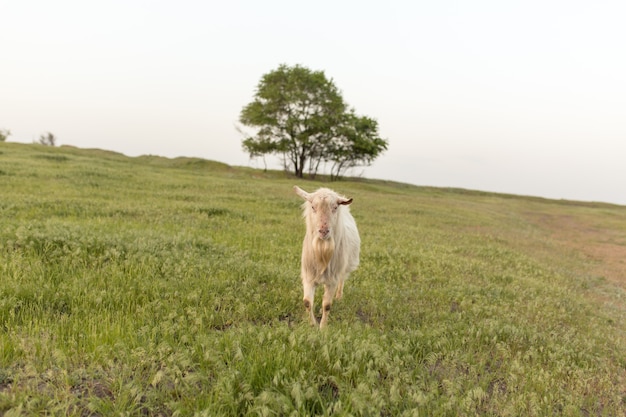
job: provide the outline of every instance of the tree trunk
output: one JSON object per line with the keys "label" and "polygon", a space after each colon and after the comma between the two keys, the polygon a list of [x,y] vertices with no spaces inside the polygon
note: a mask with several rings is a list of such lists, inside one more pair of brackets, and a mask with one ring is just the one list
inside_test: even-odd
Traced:
{"label": "tree trunk", "polygon": [[303,178],[304,169],[306,160],[306,156],[303,152],[299,157],[299,161],[295,161],[297,162],[295,169],[295,173],[297,178]]}

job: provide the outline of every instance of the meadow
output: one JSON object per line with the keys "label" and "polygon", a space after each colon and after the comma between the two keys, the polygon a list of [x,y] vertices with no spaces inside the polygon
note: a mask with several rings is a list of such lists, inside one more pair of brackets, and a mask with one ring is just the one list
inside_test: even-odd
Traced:
{"label": "meadow", "polygon": [[[608,204],[561,201],[451,189],[440,189],[356,178],[334,183],[296,180],[285,173],[261,171],[192,158],[129,157],[106,151],[0,142],[0,415],[110,416],[351,416],[626,416],[626,304],[622,257],[615,256],[611,265],[601,254],[626,252],[626,208]],[[302,303],[299,263],[304,226],[294,183],[309,191],[325,185],[355,199],[351,207],[362,237],[361,265],[346,283],[343,299],[333,305],[327,330],[310,327]]]}

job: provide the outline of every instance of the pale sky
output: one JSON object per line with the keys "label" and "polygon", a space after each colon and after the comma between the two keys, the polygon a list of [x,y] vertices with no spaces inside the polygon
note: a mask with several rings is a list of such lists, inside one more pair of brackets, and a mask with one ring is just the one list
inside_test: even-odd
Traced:
{"label": "pale sky", "polygon": [[622,0],[466,1],[299,1],[295,0],[171,1],[0,0],[0,129],[11,129],[10,141],[30,143],[49,130],[58,138],[58,144],[113,150],[132,156],[144,154],[199,157],[237,165],[263,167],[262,161],[251,161],[241,148],[241,136],[236,129],[240,110],[251,101],[261,76],[284,63],[322,71],[333,80],[355,113],[378,119],[381,136],[389,140],[389,150],[367,168],[352,172],[369,178],[388,179],[420,185],[453,187],[564,199],[626,203],[626,2]]}

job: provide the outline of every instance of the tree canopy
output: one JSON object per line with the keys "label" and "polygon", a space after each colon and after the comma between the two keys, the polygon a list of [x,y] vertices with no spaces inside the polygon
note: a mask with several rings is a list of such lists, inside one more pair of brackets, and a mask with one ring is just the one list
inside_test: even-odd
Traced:
{"label": "tree canopy", "polygon": [[309,175],[315,176],[322,162],[331,163],[331,178],[339,178],[346,169],[361,165],[368,165],[387,148],[388,144],[386,140],[380,138],[378,132],[378,123],[372,118],[356,115],[353,109],[349,109],[339,91],[332,81],[327,79],[323,71],[314,71],[298,65],[291,67],[282,64],[279,68],[263,75],[258,85],[253,101],[243,108],[240,115],[240,123],[255,129],[255,134],[246,136],[242,143],[244,149],[252,158],[268,154],[279,154],[284,158],[285,166],[290,165],[296,176],[303,177],[307,163]]}
{"label": "tree canopy", "polygon": [[7,139],[11,134],[10,130],[6,129],[0,129],[0,142],[3,142],[7,140]]}

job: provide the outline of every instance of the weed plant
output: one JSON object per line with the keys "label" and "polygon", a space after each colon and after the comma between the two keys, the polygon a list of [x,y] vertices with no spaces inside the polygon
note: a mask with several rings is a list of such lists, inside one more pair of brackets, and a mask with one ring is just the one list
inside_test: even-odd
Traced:
{"label": "weed plant", "polygon": [[[297,197],[291,193],[294,179],[283,173],[259,171],[195,159],[129,158],[112,152],[0,143],[0,415],[102,416],[106,415],[181,416],[249,415],[270,416],[356,415],[371,416],[624,416],[626,407],[624,332],[623,290],[591,272],[596,262],[555,242],[550,231],[531,221],[537,214],[590,219],[610,227],[623,238],[626,234],[624,207],[573,203],[457,190],[428,188],[356,179],[329,185],[356,200],[352,207],[363,240],[361,266],[346,283],[344,299],[333,306],[328,329],[322,332],[308,325],[302,303],[299,262],[304,227]],[[308,181],[299,185],[311,190],[325,184]]]}

